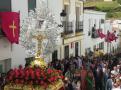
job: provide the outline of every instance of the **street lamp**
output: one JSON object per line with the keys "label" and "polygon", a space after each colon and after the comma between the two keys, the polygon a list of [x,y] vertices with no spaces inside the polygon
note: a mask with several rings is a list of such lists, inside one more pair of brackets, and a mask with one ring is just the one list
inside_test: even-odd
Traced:
{"label": "street lamp", "polygon": [[66,13],[65,10],[62,10],[61,14],[60,12],[60,17],[63,17],[61,18],[66,17]]}

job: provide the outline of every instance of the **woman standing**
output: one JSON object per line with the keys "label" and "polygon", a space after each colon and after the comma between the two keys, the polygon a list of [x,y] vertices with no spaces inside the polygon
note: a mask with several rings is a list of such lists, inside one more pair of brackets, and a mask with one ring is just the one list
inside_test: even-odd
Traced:
{"label": "woman standing", "polygon": [[87,79],[87,90],[94,90],[95,86],[95,82],[93,73],[90,69],[87,74],[86,81]]}
{"label": "woman standing", "polygon": [[80,84],[81,82],[80,90],[87,90],[87,82],[86,78],[87,74],[87,70],[86,70],[85,66],[82,66],[81,74],[80,75],[81,79]]}

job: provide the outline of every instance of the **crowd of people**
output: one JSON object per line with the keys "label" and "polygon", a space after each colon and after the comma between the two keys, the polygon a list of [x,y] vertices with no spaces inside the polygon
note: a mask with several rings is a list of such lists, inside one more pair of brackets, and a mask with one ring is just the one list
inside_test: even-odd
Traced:
{"label": "crowd of people", "polygon": [[[119,54],[110,54],[102,55],[98,57],[95,57],[92,55],[81,56],[66,58],[62,60],[54,60],[48,64],[49,68],[54,68],[62,71],[64,76],[65,76],[64,84],[65,90],[121,90],[121,53],[117,53]],[[0,77],[0,85],[4,85],[5,81],[4,78]]]}
{"label": "crowd of people", "polygon": [[50,63],[49,66],[59,70],[62,70],[65,77],[65,90],[121,90],[121,57],[120,59],[121,54],[114,54],[116,55],[109,54],[111,55],[107,54],[109,55],[104,55],[97,57],[83,56],[79,57],[73,57],[66,59],[68,58],[61,60],[55,60]]}

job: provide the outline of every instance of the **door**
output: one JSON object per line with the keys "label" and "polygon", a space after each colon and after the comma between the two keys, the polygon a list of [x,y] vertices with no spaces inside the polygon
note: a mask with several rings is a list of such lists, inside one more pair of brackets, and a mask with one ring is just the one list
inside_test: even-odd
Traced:
{"label": "door", "polygon": [[4,72],[3,71],[3,67],[1,63],[0,65],[0,73]]}
{"label": "door", "polygon": [[69,45],[68,45],[66,46],[65,47],[64,52],[64,56],[65,58],[69,58]]}
{"label": "door", "polygon": [[58,53],[56,49],[52,54],[52,60],[57,60],[58,59],[57,56],[58,58]]}
{"label": "door", "polygon": [[76,57],[80,55],[78,54],[79,52],[79,46],[77,41],[75,44],[75,55]]}

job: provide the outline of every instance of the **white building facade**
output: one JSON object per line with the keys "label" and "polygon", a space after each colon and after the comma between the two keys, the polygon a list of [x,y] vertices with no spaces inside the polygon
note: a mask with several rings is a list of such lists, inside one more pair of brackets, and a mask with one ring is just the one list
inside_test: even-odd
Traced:
{"label": "white building facade", "polygon": [[[83,13],[83,2],[79,0],[53,0],[49,1],[51,0],[45,0],[47,1],[47,5],[48,7],[52,12],[55,16],[55,21],[56,19],[57,23],[62,24],[63,22],[63,26],[64,32],[62,34],[62,41],[62,45],[57,48],[59,49],[55,50],[55,52],[50,56],[52,56],[51,59],[61,59],[68,58],[72,56],[80,56],[82,53],[82,48],[83,50],[82,46],[83,32],[83,21],[84,20],[80,19],[80,15],[84,14]],[[66,15],[62,22],[62,17],[60,17],[60,13],[62,12],[63,9],[66,13]],[[57,7],[55,9],[55,3]]]}
{"label": "white building facade", "polygon": [[113,53],[115,53],[119,51],[120,47],[120,42],[121,44],[120,39],[120,19],[119,21],[117,20],[111,21],[113,20],[106,20],[105,23],[105,27],[106,25],[105,29],[108,31],[113,32],[117,32],[115,34],[117,38],[116,40],[115,40],[110,43],[109,44],[109,51]]}
{"label": "white building facade", "polygon": [[[63,45],[60,45],[55,52],[51,55],[50,56],[50,60],[51,60],[56,57],[58,59],[62,59],[67,57],[67,58],[71,56],[81,55],[82,49],[81,50],[83,35],[83,21],[80,21],[80,15],[83,14],[83,5],[82,1],[78,0],[50,0],[45,0],[46,4],[47,4],[47,8],[55,15],[55,19],[58,24],[62,24],[62,22],[60,18],[60,12],[61,14],[62,10],[65,10],[67,15],[66,14],[66,18],[64,22],[65,24],[63,25],[64,31],[61,38],[62,38],[62,42],[59,43]],[[0,49],[0,72],[6,72],[11,68],[17,67],[19,65],[25,65],[26,61],[25,49],[20,45],[15,44],[11,44],[4,35],[1,34],[0,39],[0,44],[1,42]],[[40,0],[22,0],[18,1],[14,0],[2,0],[0,4],[0,11],[6,11],[15,12],[19,12],[20,14],[20,24],[21,26],[22,22],[28,15],[29,10],[33,9],[37,7],[38,9],[40,2]]]}
{"label": "white building facade", "polygon": [[95,25],[95,31],[99,30],[97,29],[102,29],[102,32],[105,33],[106,33],[105,28],[105,17],[106,13],[96,11],[86,10],[84,12],[84,37],[83,41],[84,39],[83,44],[85,51],[84,49],[84,53],[88,53],[89,51],[93,51],[98,48],[99,49],[104,51],[105,52],[106,52],[105,49],[104,45],[105,47],[105,39],[104,38],[102,39],[95,34],[94,36],[93,34],[96,32],[93,33],[92,27],[93,28]]}
{"label": "white building facade", "polygon": [[[3,33],[0,33],[0,73],[4,73],[8,71],[10,68],[14,68],[19,66],[20,65],[24,66],[26,62],[25,60],[26,56],[25,53],[25,49],[23,48],[24,47],[18,44],[11,44],[7,39]],[[0,12],[8,11],[11,12],[19,12],[20,14],[20,25],[21,25],[23,20],[28,16],[28,12],[30,8],[31,4],[30,6],[31,3],[29,1],[31,0],[22,0],[18,1],[14,0],[1,0],[0,5]],[[33,8],[37,5],[35,4]]]}
{"label": "white building facade", "polygon": [[[105,34],[106,36],[108,31],[112,33],[114,32],[114,24],[110,21],[112,20],[106,20],[106,13],[102,12],[89,10],[85,10],[84,13],[84,39],[83,44],[85,51],[84,49],[84,53],[87,53],[91,51],[94,52],[95,50],[96,49],[101,50],[104,54],[109,53],[115,53],[117,50],[119,46],[120,41],[119,38],[115,41],[115,40],[110,43],[107,43],[105,39],[106,38],[102,38],[102,39],[97,35],[98,36],[94,35],[92,35],[96,32],[93,33],[93,29],[95,25],[95,31],[98,31],[96,30],[101,29],[104,34]],[[116,35],[115,33],[116,37],[119,33],[119,30],[116,30]]]}

